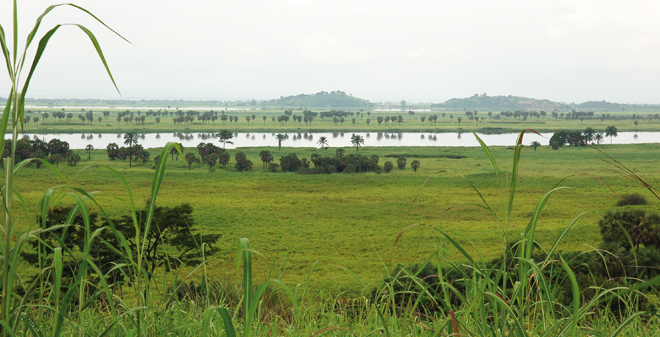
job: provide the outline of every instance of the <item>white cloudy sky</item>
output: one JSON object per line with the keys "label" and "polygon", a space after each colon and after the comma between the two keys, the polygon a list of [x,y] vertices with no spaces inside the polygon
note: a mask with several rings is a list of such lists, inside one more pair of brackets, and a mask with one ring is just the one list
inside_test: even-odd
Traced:
{"label": "white cloudy sky", "polygon": [[[88,8],[134,44],[127,44],[73,9],[57,9],[44,24],[42,32],[59,23],[76,22],[83,23],[97,33],[124,98],[243,99],[267,99],[287,95],[339,89],[370,100],[440,101],[476,94],[526,96],[568,102],[599,100],[636,103],[660,103],[660,0],[638,0],[533,1],[523,0],[344,1],[284,0],[210,1],[132,0],[92,1],[76,2]],[[87,38],[73,27],[65,27],[53,38],[30,89],[30,97],[83,97],[118,98]],[[34,20],[50,1],[20,1],[21,42]],[[0,21],[9,37],[11,28],[11,0],[1,0]],[[6,73],[0,74],[0,97],[9,91]]]}

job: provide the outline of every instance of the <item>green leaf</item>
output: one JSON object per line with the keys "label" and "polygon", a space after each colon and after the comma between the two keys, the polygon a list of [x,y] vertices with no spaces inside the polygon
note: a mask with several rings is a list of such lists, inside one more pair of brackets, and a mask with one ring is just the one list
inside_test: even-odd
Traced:
{"label": "green leaf", "polygon": [[621,324],[617,329],[611,336],[611,337],[615,337],[619,335],[628,324],[629,324],[638,317],[645,313],[643,312],[639,312],[629,317],[623,322]]}
{"label": "green leaf", "polygon": [[331,264],[329,265],[336,267],[345,271],[359,282],[363,288],[363,289],[366,288],[366,285],[357,275],[347,268],[342,266]]}
{"label": "green leaf", "polygon": [[231,317],[225,308],[218,308],[218,311],[223,320],[227,337],[236,337],[236,331],[232,322]]}
{"label": "green leaf", "polygon": [[476,265],[474,261],[468,253],[464,250],[460,244],[459,244],[444,232],[434,227],[433,229],[439,232],[448,239],[453,246],[458,249],[461,254],[467,258],[471,263],[472,265]]}
{"label": "green leaf", "polygon": [[11,58],[7,45],[7,43],[4,30],[1,24],[0,26],[0,48],[2,49],[3,55],[5,59],[8,72],[10,80],[11,79],[15,78],[14,77],[13,71],[11,63]]}
{"label": "green leaf", "polygon": [[567,273],[571,281],[572,286],[573,300],[572,304],[573,308],[572,321],[573,319],[572,328],[572,336],[577,336],[577,328],[579,317],[579,305],[580,307],[579,287],[575,276],[573,272],[560,254],[560,259],[562,263],[562,266]]}
{"label": "green leaf", "polygon": [[522,325],[518,319],[517,316],[508,304],[501,298],[496,294],[489,292],[488,292],[483,293],[487,296],[491,297],[494,301],[499,303],[509,314],[510,315],[510,319],[514,322],[519,332],[519,336],[529,336],[525,331],[522,326]]}

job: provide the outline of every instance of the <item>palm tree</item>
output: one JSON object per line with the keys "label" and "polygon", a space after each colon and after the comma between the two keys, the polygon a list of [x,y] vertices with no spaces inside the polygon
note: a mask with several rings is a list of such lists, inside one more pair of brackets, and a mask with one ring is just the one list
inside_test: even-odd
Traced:
{"label": "palm tree", "polygon": [[610,137],[611,139],[611,145],[613,137],[618,137],[617,129],[616,126],[607,126],[605,130],[605,137]]}
{"label": "palm tree", "polygon": [[262,150],[259,154],[260,157],[263,163],[263,168],[265,169],[269,163],[273,160],[273,158],[270,152],[266,150]]}
{"label": "palm tree", "polygon": [[536,148],[540,146],[541,146],[540,142],[536,141],[534,141],[529,145],[533,147],[536,152]]}
{"label": "palm tree", "polygon": [[233,142],[229,141],[229,140],[233,138],[233,133],[227,130],[221,130],[219,134],[217,135],[220,139],[218,140],[223,143],[223,149],[225,148],[226,144],[226,143],[233,144]]}
{"label": "palm tree", "polygon": [[356,147],[356,151],[359,151],[359,147],[364,145],[364,141],[363,137],[359,135],[353,134],[351,138],[351,143]]}
{"label": "palm tree", "polygon": [[191,165],[195,162],[196,158],[194,154],[191,152],[190,152],[185,155],[186,162],[187,162],[189,166],[189,170],[191,169]]}
{"label": "palm tree", "polygon": [[594,136],[596,133],[596,132],[593,128],[589,127],[585,129],[583,133],[584,135],[584,141],[588,143],[588,142],[593,141]]}
{"label": "palm tree", "polygon": [[138,136],[131,132],[129,132],[124,135],[124,140],[125,138],[124,144],[128,146],[129,148],[129,168],[133,167],[132,166],[132,148],[133,146],[138,144]]}
{"label": "palm tree", "polygon": [[602,134],[598,133],[594,136],[594,139],[597,143],[598,145],[602,142],[603,138]]}
{"label": "palm tree", "polygon": [[281,145],[282,141],[286,139],[286,136],[283,134],[279,134],[279,132],[276,136],[276,138],[278,142],[278,150],[281,150]]}
{"label": "palm tree", "polygon": [[88,153],[88,160],[91,159],[91,151],[94,150],[94,149],[93,145],[89,144],[88,144],[85,149]]}
{"label": "palm tree", "polygon": [[321,136],[317,142],[317,144],[321,146],[321,148],[328,150],[327,149],[329,144],[328,141],[327,137],[323,136]]}
{"label": "palm tree", "polygon": [[411,162],[411,166],[414,170],[416,173],[417,168],[421,167],[420,166],[420,162],[418,160],[414,160]]}

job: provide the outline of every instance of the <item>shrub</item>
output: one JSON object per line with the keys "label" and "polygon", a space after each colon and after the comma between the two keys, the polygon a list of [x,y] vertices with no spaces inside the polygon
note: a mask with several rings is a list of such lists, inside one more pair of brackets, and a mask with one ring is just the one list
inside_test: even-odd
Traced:
{"label": "shrub", "polygon": [[370,157],[358,154],[341,155],[340,157],[323,157],[317,154],[313,154],[310,159],[314,165],[314,169],[307,170],[305,173],[311,174],[344,172],[348,173],[371,172],[376,172],[380,169],[374,156]]}
{"label": "shrub", "polygon": [[253,166],[253,163],[249,160],[245,160],[241,162],[236,164],[235,167],[238,171],[251,171]]}
{"label": "shrub", "polygon": [[238,171],[251,171],[252,169],[253,163],[249,160],[247,160],[246,155],[242,152],[238,151],[235,155],[236,164],[235,167]]}
{"label": "shrub", "polygon": [[70,154],[67,158],[67,162],[69,166],[76,166],[79,161],[80,163],[81,157],[77,154]]}
{"label": "shrub", "polygon": [[595,274],[606,278],[633,277],[641,279],[649,279],[660,274],[660,270],[656,267],[660,262],[660,222],[660,218],[657,214],[638,209],[631,209],[627,210],[607,212],[599,222],[603,243],[599,252],[593,252],[590,264]]}
{"label": "shrub", "polygon": [[387,160],[384,164],[383,169],[386,173],[392,172],[393,166],[392,162],[388,161]]}
{"label": "shrub", "polygon": [[639,194],[635,193],[631,194],[627,194],[622,196],[621,199],[617,202],[617,206],[641,205],[647,205],[647,201],[645,197]]}
{"label": "shrub", "polygon": [[624,230],[628,233],[633,245],[638,248],[641,243],[646,246],[651,245],[656,246],[660,245],[660,216],[657,214],[638,209],[630,209],[622,211],[608,211],[599,222],[602,238],[605,243],[615,243],[627,249],[632,248],[624,232]]}
{"label": "shrub", "polygon": [[294,172],[298,170],[301,165],[301,160],[293,153],[291,153],[287,155],[280,158],[280,166],[282,170],[282,172]]}
{"label": "shrub", "polygon": [[[587,145],[582,140],[581,132],[577,131],[559,131],[554,133],[550,140],[551,146],[553,142],[556,142],[558,147],[566,145],[573,146],[582,146]],[[554,145],[553,148],[554,150]]]}
{"label": "shrub", "polygon": [[399,169],[403,170],[405,168],[406,164],[406,158],[404,157],[399,157],[397,160],[397,164]]}

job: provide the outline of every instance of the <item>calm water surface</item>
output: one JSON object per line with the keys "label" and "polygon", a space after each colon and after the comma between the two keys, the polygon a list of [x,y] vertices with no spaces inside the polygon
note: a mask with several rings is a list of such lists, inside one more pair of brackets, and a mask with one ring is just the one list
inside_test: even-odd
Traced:
{"label": "calm water surface", "polygon": [[[471,133],[395,133],[361,132],[356,134],[361,135],[365,141],[365,146],[432,146],[473,147],[480,145]],[[217,137],[211,133],[149,133],[140,135],[139,143],[146,148],[162,147],[168,142],[180,142],[186,147],[195,147],[201,142],[212,142],[222,146]],[[84,149],[89,143],[97,149],[103,149],[110,143],[123,144],[123,134],[78,134],[27,134],[28,137],[41,139],[47,142],[51,139],[55,138],[69,142],[71,149]],[[281,143],[283,147],[318,147],[317,143],[320,137],[326,137],[330,147],[350,147],[352,133],[284,133],[288,138]],[[232,140],[233,144],[227,144],[225,148],[274,146],[279,145],[273,133],[236,133]],[[612,139],[612,144],[627,144],[660,143],[660,132],[621,132],[618,136]],[[479,134],[483,141],[490,146],[510,146],[515,144],[518,134]],[[525,133],[524,144],[529,144],[533,141],[538,141],[543,145],[547,145],[553,133],[543,133],[542,137],[535,134]],[[602,143],[609,144],[611,139],[607,138]]]}

